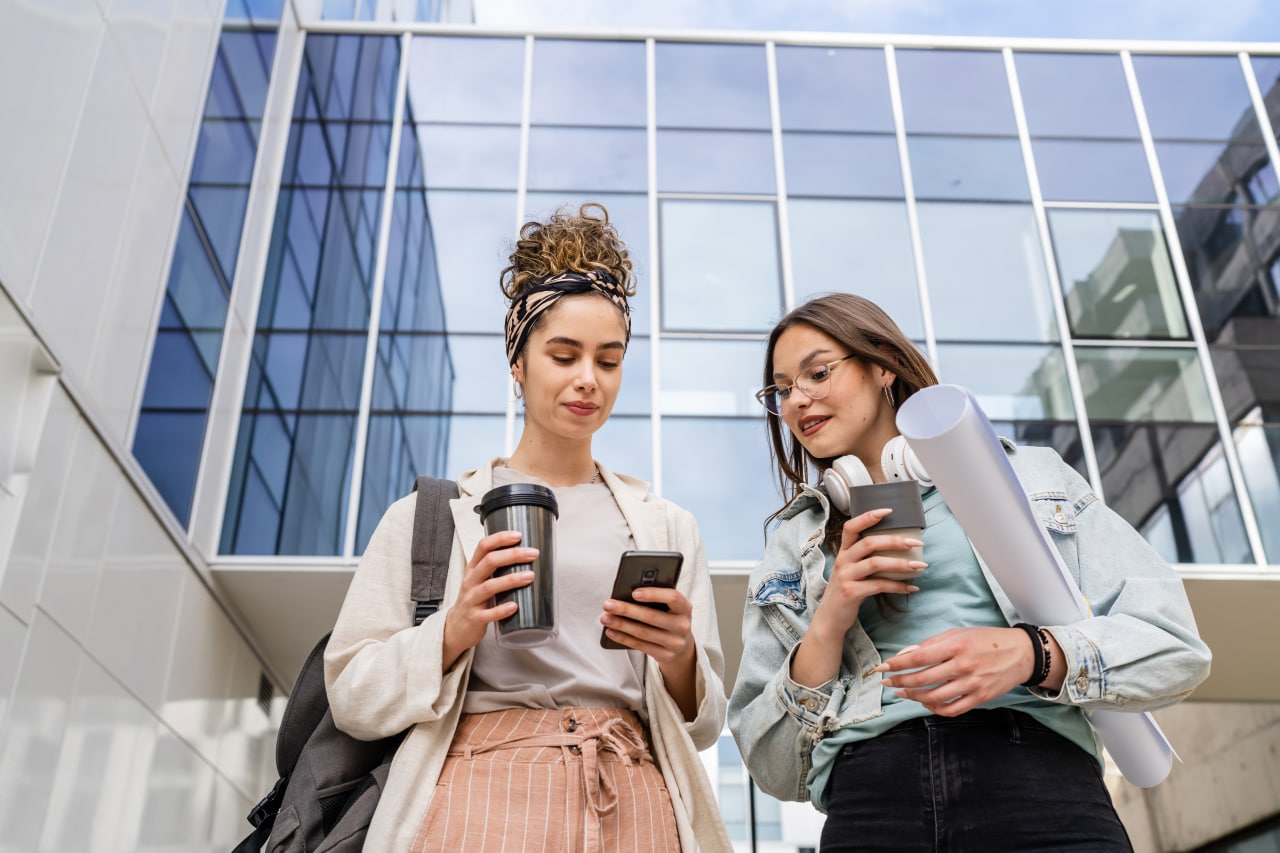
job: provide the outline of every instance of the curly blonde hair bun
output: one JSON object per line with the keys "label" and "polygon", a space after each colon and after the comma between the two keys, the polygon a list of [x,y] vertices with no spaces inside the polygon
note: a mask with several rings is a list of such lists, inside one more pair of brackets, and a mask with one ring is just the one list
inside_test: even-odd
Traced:
{"label": "curly blonde hair bun", "polygon": [[608,211],[601,203],[589,202],[580,206],[576,214],[571,214],[564,206],[559,208],[543,222],[531,221],[522,226],[508,265],[500,274],[500,287],[509,301],[514,301],[527,288],[551,276],[567,272],[584,274],[598,270],[608,272],[617,280],[628,297],[635,296],[634,276],[628,250],[609,219]]}

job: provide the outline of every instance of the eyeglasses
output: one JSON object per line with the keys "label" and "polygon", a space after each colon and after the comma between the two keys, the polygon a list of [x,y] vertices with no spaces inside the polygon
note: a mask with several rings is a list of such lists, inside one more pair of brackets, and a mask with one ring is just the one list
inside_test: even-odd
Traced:
{"label": "eyeglasses", "polygon": [[755,393],[755,397],[772,415],[779,415],[782,402],[788,400],[793,389],[797,388],[812,399],[821,399],[827,395],[829,388],[829,382],[832,371],[836,365],[855,356],[851,354],[836,360],[825,363],[818,363],[810,366],[797,375],[794,382],[788,385],[771,385]]}

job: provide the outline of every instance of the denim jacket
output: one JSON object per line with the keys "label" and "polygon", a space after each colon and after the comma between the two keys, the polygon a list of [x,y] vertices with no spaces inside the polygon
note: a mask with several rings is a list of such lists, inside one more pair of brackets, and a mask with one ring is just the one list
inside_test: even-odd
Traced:
{"label": "denim jacket", "polygon": [[[1145,711],[1171,705],[1186,697],[1209,673],[1210,651],[1200,639],[1180,578],[1139,533],[1095,497],[1086,481],[1051,449],[1006,445],[1009,459],[1034,508],[1091,608],[1090,617],[1068,625],[1046,626],[1064,651],[1068,673],[1059,692],[1031,691],[1047,701],[1094,709]],[[728,723],[748,768],[759,787],[779,800],[809,800],[806,784],[814,745],[830,732],[881,716],[881,675],[873,671],[882,658],[859,622],[847,632],[839,675],[817,689],[799,685],[790,678],[791,658],[825,590],[823,538],[829,511],[826,493],[806,485],[781,515],[762,558],[750,576],[743,622],[743,657],[729,705]],[[980,559],[981,568],[1001,610],[1011,625],[1023,620]]]}

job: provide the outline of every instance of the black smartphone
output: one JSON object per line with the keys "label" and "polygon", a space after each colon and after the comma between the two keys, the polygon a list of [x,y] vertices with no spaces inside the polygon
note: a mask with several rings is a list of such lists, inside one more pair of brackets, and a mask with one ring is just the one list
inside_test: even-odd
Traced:
{"label": "black smartphone", "polygon": [[[683,553],[673,551],[647,551],[633,550],[622,553],[610,598],[615,600],[639,604],[663,610],[668,610],[666,604],[636,602],[633,596],[634,590],[644,586],[675,587],[679,577],[683,560]],[[609,638],[602,629],[601,646],[607,649],[624,649],[628,648]]]}

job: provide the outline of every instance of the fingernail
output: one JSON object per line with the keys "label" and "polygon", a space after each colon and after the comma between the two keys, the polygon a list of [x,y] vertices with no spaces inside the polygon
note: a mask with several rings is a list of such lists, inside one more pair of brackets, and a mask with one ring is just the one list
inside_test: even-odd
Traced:
{"label": "fingernail", "polygon": [[887,663],[883,663],[873,669],[873,672],[881,673],[887,671],[889,667]]}
{"label": "fingernail", "polygon": [[618,608],[617,603],[611,599],[606,601],[603,605],[604,610],[611,612],[615,612]]}
{"label": "fingernail", "polygon": [[925,544],[921,540],[912,538],[904,539],[904,543],[912,547],[921,547]]}
{"label": "fingernail", "polygon": [[920,587],[912,585],[908,585],[907,589],[910,593],[911,592],[919,591]]}
{"label": "fingernail", "polygon": [[912,651],[921,647],[917,644],[912,644],[914,645],[909,645],[903,648],[896,654],[899,655]]}
{"label": "fingernail", "polygon": [[895,695],[901,698],[907,698],[905,690],[900,689],[894,691]]}
{"label": "fingernail", "polygon": [[524,549],[524,553],[531,558],[536,558],[539,553],[539,549],[530,547]]}
{"label": "fingernail", "polygon": [[920,570],[928,567],[928,563],[920,561],[909,561],[909,567],[913,569]]}
{"label": "fingernail", "polygon": [[881,508],[870,511],[870,514],[874,515],[878,517],[882,517],[892,512],[892,508]]}

